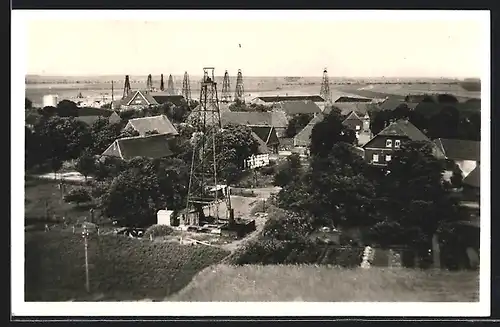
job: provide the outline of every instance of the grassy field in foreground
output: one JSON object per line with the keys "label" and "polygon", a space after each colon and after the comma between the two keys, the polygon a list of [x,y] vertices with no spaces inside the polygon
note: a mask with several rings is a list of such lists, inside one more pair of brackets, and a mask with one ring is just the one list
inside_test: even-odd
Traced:
{"label": "grassy field in foreground", "polygon": [[352,270],[333,267],[304,265],[300,266],[263,266],[251,265],[238,267],[222,265],[218,265],[206,269],[196,276],[186,288],[168,299],[170,301],[293,301],[337,302],[359,301],[382,302],[422,302],[426,301],[449,302],[467,302],[478,301],[479,276],[477,272],[463,272],[429,271],[402,269],[385,269],[377,268]]}
{"label": "grassy field in foreground", "polygon": [[30,232],[25,234],[26,251],[25,256],[25,301],[34,301],[92,300],[99,296],[101,301],[128,300],[135,300],[143,298],[162,299],[178,291],[188,284],[194,275],[204,268],[216,263],[226,256],[228,252],[212,247],[193,245],[180,245],[176,243],[161,243],[110,235],[93,236],[89,241],[88,254],[91,295],[85,291],[85,270],[84,243],[81,235],[62,232]]}

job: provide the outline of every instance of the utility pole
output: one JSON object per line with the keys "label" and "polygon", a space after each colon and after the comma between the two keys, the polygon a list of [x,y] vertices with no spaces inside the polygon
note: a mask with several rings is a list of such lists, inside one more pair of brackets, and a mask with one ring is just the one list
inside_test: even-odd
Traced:
{"label": "utility pole", "polygon": [[85,263],[86,283],[86,289],[89,294],[90,292],[89,272],[88,257],[88,242],[89,232],[86,225],[84,225],[84,229],[83,230],[82,235],[84,239],[85,251]]}

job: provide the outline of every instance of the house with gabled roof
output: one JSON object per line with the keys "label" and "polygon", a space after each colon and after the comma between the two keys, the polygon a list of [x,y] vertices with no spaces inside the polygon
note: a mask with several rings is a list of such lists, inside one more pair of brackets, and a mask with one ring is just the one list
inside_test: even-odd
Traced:
{"label": "house with gabled roof", "polygon": [[140,136],[145,136],[149,132],[155,131],[160,134],[178,135],[178,132],[168,118],[164,115],[157,115],[159,116],[145,117],[130,119],[124,129],[132,129],[138,132]]}
{"label": "house with gabled roof", "polygon": [[444,156],[447,159],[454,162],[460,169],[464,178],[466,177],[479,166],[480,160],[480,142],[476,141],[453,139],[437,138],[433,142]]}
{"label": "house with gabled roof", "polygon": [[363,146],[365,153],[365,160],[373,165],[380,166],[386,166],[391,159],[394,152],[399,149],[403,143],[410,141],[427,141],[432,144],[429,138],[421,131],[406,119],[401,119],[391,123],[365,144]]}
{"label": "house with gabled roof", "polygon": [[251,126],[265,126],[274,127],[274,130],[277,136],[280,137],[284,136],[286,129],[288,125],[288,120],[286,116],[283,112],[279,111],[274,111],[270,112],[225,112],[221,113],[221,122],[223,126],[229,124],[233,124]]}
{"label": "house with gabled roof", "polygon": [[176,140],[172,136],[164,134],[153,134],[155,135],[130,137],[121,138],[114,141],[102,154],[102,156],[115,157],[124,160],[130,160],[136,157],[142,157],[152,159],[165,158],[174,155],[175,144]]}
{"label": "house with gabled roof", "polygon": [[120,100],[115,101],[111,104],[113,109],[122,111],[125,110],[140,110],[145,108],[154,106],[158,106],[159,104],[149,92],[145,91],[137,90],[128,96]]}
{"label": "house with gabled roof", "polygon": [[167,92],[149,92],[150,95],[158,104],[171,103],[177,106],[181,105],[185,100],[184,96],[182,95],[173,95]]}
{"label": "house with gabled roof", "polygon": [[280,141],[273,126],[259,125],[246,125],[251,128],[253,133],[266,145],[268,152],[272,153],[277,154],[280,146]]}
{"label": "house with gabled roof", "polygon": [[314,116],[322,112],[322,111],[318,105],[312,101],[308,100],[303,101],[284,101],[280,102],[274,107],[276,110],[283,111],[288,117],[292,117],[299,114],[306,114]]}

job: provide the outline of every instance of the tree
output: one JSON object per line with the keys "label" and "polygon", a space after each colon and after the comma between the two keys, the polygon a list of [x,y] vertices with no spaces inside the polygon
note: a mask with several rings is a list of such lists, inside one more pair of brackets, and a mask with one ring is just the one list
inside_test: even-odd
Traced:
{"label": "tree", "polygon": [[80,187],[81,188],[76,188],[71,190],[63,199],[67,202],[71,202],[76,203],[77,207],[78,206],[83,203],[90,202],[92,199],[88,190],[84,188]]}
{"label": "tree", "polygon": [[125,129],[120,133],[120,134],[118,138],[132,137],[139,136],[140,134],[138,131],[130,127],[129,127]]}
{"label": "tree", "polygon": [[25,109],[32,109],[33,105],[31,100],[26,97],[25,98]]}
{"label": "tree", "polygon": [[107,148],[111,144],[120,136],[121,130],[121,124],[117,123],[110,123],[108,119],[100,117],[97,121],[94,122],[90,128],[91,138],[93,143],[91,147],[90,152],[95,155],[103,153]]}
{"label": "tree", "polygon": [[293,137],[299,132],[310,122],[314,115],[310,114],[306,114],[302,113],[303,114],[294,115],[289,121],[286,129],[285,132],[286,137],[291,138]]}
{"label": "tree", "polygon": [[406,103],[403,103],[397,106],[392,113],[392,118],[395,119],[409,118],[411,111],[411,110]]}
{"label": "tree", "polygon": [[242,112],[249,111],[249,109],[246,105],[245,102],[239,99],[236,99],[234,103],[229,106],[229,110],[233,112]]}
{"label": "tree", "polygon": [[443,103],[456,104],[459,102],[457,98],[454,96],[450,94],[439,94],[437,97],[438,103]]}
{"label": "tree", "polygon": [[286,162],[279,167],[277,172],[274,178],[274,185],[278,186],[283,187],[291,183],[295,178],[300,178],[301,174],[301,165],[300,158],[298,154],[293,154],[287,158]]}
{"label": "tree", "polygon": [[392,112],[391,110],[384,110],[382,111],[374,112],[372,115],[371,119],[370,128],[371,132],[375,135],[382,131],[388,124],[392,118],[393,117]]}
{"label": "tree", "polygon": [[436,138],[456,138],[459,132],[458,127],[459,129],[460,116],[459,112],[455,107],[451,106],[445,106],[440,112],[433,116],[431,118],[429,125],[429,137],[433,139]]}
{"label": "tree", "polygon": [[[456,201],[450,196],[447,184],[443,182],[442,177],[444,171],[445,161],[434,158],[432,147],[428,142],[409,142],[402,145],[400,150],[396,151],[387,168],[389,172],[381,183],[378,192],[380,194],[379,207],[384,213],[380,216],[379,226],[393,226],[389,229],[383,227],[379,230],[389,230],[391,233],[380,233],[377,238],[393,244],[407,245],[424,253],[430,246],[432,236],[442,223],[455,220],[458,216],[458,207]],[[399,229],[396,234],[394,227]]]}
{"label": "tree", "polygon": [[147,131],[145,134],[146,136],[151,135],[156,135],[160,133],[155,129],[156,130]]}
{"label": "tree", "polygon": [[95,172],[96,166],[95,160],[93,156],[89,153],[88,152],[84,152],[77,160],[75,168],[79,172],[84,176],[86,181],[87,181],[87,177],[91,174]]}
{"label": "tree", "polygon": [[57,109],[56,111],[58,116],[63,117],[77,117],[78,115],[78,107],[76,103],[72,101],[66,99],[61,101],[57,104]]}
{"label": "tree", "polygon": [[327,156],[336,143],[342,142],[350,144],[354,144],[356,140],[355,132],[343,124],[340,110],[334,108],[329,114],[325,116],[323,120],[314,126],[311,133],[311,138],[310,151],[311,155]]}

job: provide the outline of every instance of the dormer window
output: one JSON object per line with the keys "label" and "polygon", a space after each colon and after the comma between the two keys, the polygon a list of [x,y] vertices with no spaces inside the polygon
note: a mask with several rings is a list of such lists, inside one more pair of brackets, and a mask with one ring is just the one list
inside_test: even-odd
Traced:
{"label": "dormer window", "polygon": [[395,146],[396,148],[400,148],[401,142],[400,140],[395,140]]}
{"label": "dormer window", "polygon": [[392,140],[388,139],[387,141],[386,139],[386,147],[388,148],[392,148]]}

